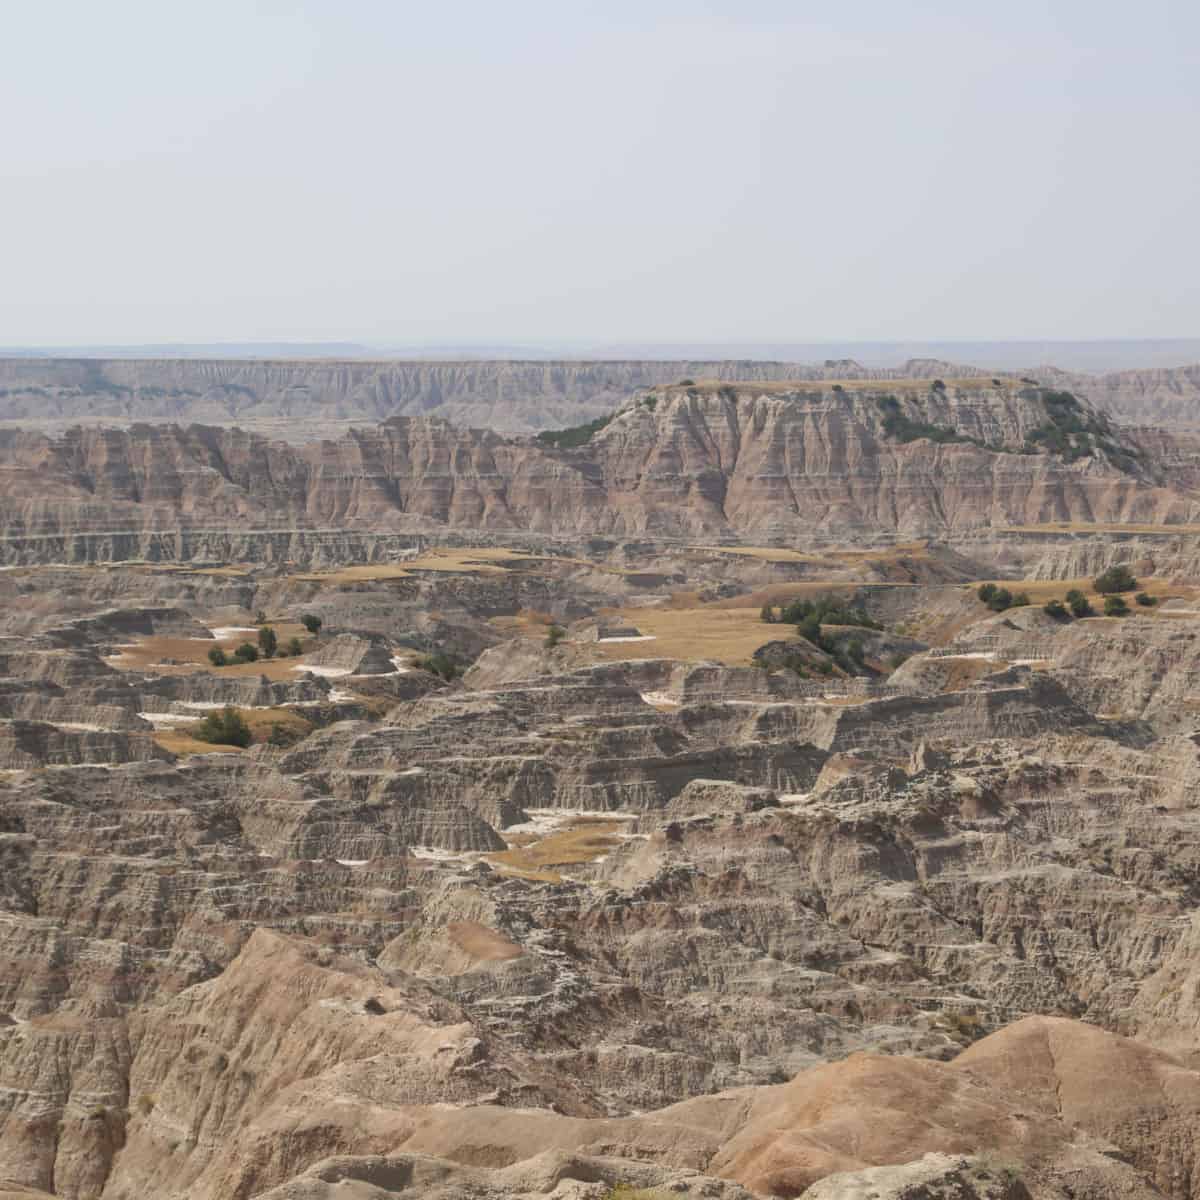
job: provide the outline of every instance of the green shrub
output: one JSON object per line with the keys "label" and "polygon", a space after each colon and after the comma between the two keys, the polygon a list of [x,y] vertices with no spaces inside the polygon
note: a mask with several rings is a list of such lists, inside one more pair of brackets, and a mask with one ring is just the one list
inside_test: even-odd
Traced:
{"label": "green shrub", "polygon": [[998,612],[1002,612],[1013,606],[1013,595],[1007,588],[997,587],[991,595],[990,599],[986,602],[988,607],[993,611]]}
{"label": "green shrub", "polygon": [[273,658],[278,647],[277,635],[271,626],[263,626],[258,631],[258,642],[261,653],[267,659]]}
{"label": "green shrub", "polygon": [[265,611],[259,609],[255,618],[255,624],[260,626],[267,623],[267,617]]}
{"label": "green shrub", "polygon": [[1045,614],[1056,620],[1065,620],[1068,616],[1068,611],[1062,601],[1055,599],[1051,599],[1042,607]]}
{"label": "green shrub", "polygon": [[1116,565],[1108,569],[1093,581],[1093,587],[1096,592],[1103,595],[1120,593],[1132,591],[1137,587],[1137,580],[1126,565]]}
{"label": "green shrub", "polygon": [[1144,592],[1139,592],[1135,598],[1137,604],[1144,607],[1152,607],[1157,604],[1157,600],[1152,596]]}
{"label": "green shrub", "polygon": [[322,618],[314,614],[308,613],[301,616],[301,622],[309,634],[314,635],[318,635],[323,623]]}
{"label": "green shrub", "polygon": [[888,658],[888,665],[891,670],[898,669],[906,663],[911,656],[907,653],[903,652],[896,652]]}
{"label": "green shrub", "polygon": [[846,655],[854,664],[861,667],[864,660],[864,647],[860,638],[852,638],[848,643],[846,647]]}
{"label": "green shrub", "polygon": [[769,604],[764,604],[760,611],[760,619],[765,623],[776,623],[777,619],[774,608]]}
{"label": "green shrub", "polygon": [[211,712],[192,730],[192,737],[207,743],[248,747],[251,741],[251,732],[240,712],[231,706],[227,706],[222,710]]}
{"label": "green shrub", "polygon": [[547,631],[545,639],[545,646],[550,649],[554,648],[563,640],[566,635],[566,630],[556,624],[550,626]]}
{"label": "green shrub", "polygon": [[1082,592],[1074,589],[1067,596],[1068,603],[1072,613],[1077,619],[1093,615],[1094,611],[1086,597]]}
{"label": "green shrub", "polygon": [[1031,605],[1031,601],[1027,592],[1019,592],[1014,595],[1012,599],[1011,607],[1025,607]]}
{"label": "green shrub", "polygon": [[1122,617],[1128,615],[1129,611],[1128,607],[1124,599],[1118,595],[1110,594],[1105,597],[1104,608],[1104,614],[1108,617]]}
{"label": "green shrub", "polygon": [[998,590],[996,585],[992,583],[984,583],[978,589],[977,594],[980,601],[986,604],[989,603]]}
{"label": "green shrub", "polygon": [[588,443],[594,435],[608,425],[616,414],[609,414],[578,426],[556,431],[544,431],[537,434],[537,440],[542,444],[565,449],[576,448]]}
{"label": "green shrub", "polygon": [[208,651],[208,659],[212,666],[219,668],[227,665],[229,660],[223,648],[219,646],[215,646]]}
{"label": "green shrub", "polygon": [[452,656],[443,651],[436,651],[432,654],[417,660],[415,664],[418,668],[439,676],[445,680],[450,681],[462,674],[462,668]]}
{"label": "green shrub", "polygon": [[680,380],[677,386],[684,387],[695,387],[695,380],[688,378]]}
{"label": "green shrub", "polygon": [[292,637],[286,645],[285,652],[287,656],[297,657],[303,654],[303,647],[298,637]]}
{"label": "green shrub", "polygon": [[259,655],[258,648],[249,642],[247,642],[238,646],[234,652],[234,658],[241,662],[246,663],[257,661]]}

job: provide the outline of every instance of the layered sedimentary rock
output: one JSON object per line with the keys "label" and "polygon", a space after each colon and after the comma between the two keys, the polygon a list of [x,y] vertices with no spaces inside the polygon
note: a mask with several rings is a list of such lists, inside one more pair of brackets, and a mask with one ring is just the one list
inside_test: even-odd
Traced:
{"label": "layered sedimentary rock", "polygon": [[[1048,393],[1036,388],[933,389],[889,403],[876,393],[673,388],[628,407],[578,449],[564,449],[425,419],[400,419],[335,440],[296,447],[228,429],[137,426],[128,430],[76,429],[58,439],[20,432],[0,438],[2,554],[9,562],[142,557],[156,558],[304,556],[307,532],[335,529],[380,532],[447,528],[585,536],[600,534],[759,540],[840,533],[930,535],[1054,521],[1179,522],[1200,514],[1200,504],[1188,488],[1140,457],[1084,407],[1075,409],[1097,431],[1087,453],[1027,452],[1030,436],[1055,427]],[[904,430],[943,432],[910,440]]]}

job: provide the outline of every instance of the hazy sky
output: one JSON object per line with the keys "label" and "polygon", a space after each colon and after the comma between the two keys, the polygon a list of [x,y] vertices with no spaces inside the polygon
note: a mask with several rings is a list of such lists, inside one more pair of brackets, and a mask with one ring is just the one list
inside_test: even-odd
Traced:
{"label": "hazy sky", "polygon": [[0,344],[294,339],[421,340],[748,340],[1194,336],[1200,329],[1200,4],[1193,0],[822,0],[631,0],[392,0],[103,0],[0,0],[4,68],[0,75]]}

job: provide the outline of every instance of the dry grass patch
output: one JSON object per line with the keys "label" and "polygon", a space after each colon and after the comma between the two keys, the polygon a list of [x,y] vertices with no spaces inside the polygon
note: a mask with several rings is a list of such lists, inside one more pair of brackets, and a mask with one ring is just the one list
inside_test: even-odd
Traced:
{"label": "dry grass patch", "polygon": [[554,882],[561,880],[554,868],[595,861],[621,843],[615,832],[625,822],[619,818],[588,817],[539,838],[534,835],[517,835],[513,837],[507,850],[486,854],[484,858],[502,869],[525,877]]}
{"label": "dry grass patch", "polygon": [[1032,534],[1065,532],[1112,533],[1140,533],[1156,535],[1180,535],[1200,533],[1200,524],[1136,524],[1069,522],[1053,522],[1049,523],[997,528],[998,533],[1027,533]]}
{"label": "dry grass patch", "polygon": [[[120,648],[115,656],[108,659],[110,665],[122,670],[162,674],[185,674],[200,669],[219,675],[236,676],[265,676],[274,681],[294,679],[298,676],[291,668],[303,662],[302,658],[261,659],[250,663],[232,662],[227,666],[215,669],[209,661],[208,654],[215,647],[220,647],[230,658],[239,645],[247,641],[257,647],[257,629],[220,639],[164,637],[149,637]],[[276,633],[280,646],[286,645],[293,637],[299,638],[306,650],[314,649],[316,642],[298,622],[268,622]]]}
{"label": "dry grass patch", "polygon": [[[653,657],[673,658],[683,661],[712,660],[731,665],[746,665],[759,647],[781,636],[781,627],[763,622],[758,608],[720,608],[713,605],[693,608],[671,608],[663,609],[631,608],[619,610],[616,614],[655,640],[628,642],[600,642],[592,644],[600,658],[611,661]],[[784,627],[783,633],[790,635],[792,627]]]}
{"label": "dry grass patch", "polygon": [[544,561],[546,557],[501,547],[483,547],[458,549],[433,549],[417,557],[399,562],[348,566],[335,571],[294,574],[293,579],[331,585],[404,578],[420,572],[440,572],[502,575],[509,567],[528,562]]}
{"label": "dry grass patch", "polygon": [[472,921],[450,922],[446,927],[446,932],[451,941],[460,949],[479,961],[508,961],[522,956],[524,952],[522,948],[488,927]]}
{"label": "dry grass patch", "polygon": [[242,747],[204,742],[194,738],[182,730],[160,730],[155,733],[154,740],[157,745],[174,754],[182,756],[196,754],[241,753]]}

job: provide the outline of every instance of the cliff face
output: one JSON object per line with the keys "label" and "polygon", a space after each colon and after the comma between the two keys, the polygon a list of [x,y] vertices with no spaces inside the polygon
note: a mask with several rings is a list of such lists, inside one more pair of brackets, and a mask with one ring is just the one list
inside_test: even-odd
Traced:
{"label": "cliff face", "polygon": [[[1200,510],[1187,471],[1181,486],[1134,457],[1115,434],[1098,435],[1090,456],[1016,452],[1052,420],[1051,394],[1035,389],[910,389],[894,399],[869,391],[713,387],[666,389],[638,400],[575,450],[460,428],[429,418],[400,419],[299,448],[235,429],[138,425],[126,430],[76,428],[60,439],[19,432],[0,437],[0,506],[8,561],[23,561],[22,539],[82,534],[341,529],[378,533],[446,527],[486,531],[764,539],[873,534],[930,535],[1050,521],[1174,522],[1194,519]],[[1080,406],[1085,424],[1096,415]]]}
{"label": "cliff face", "polygon": [[1111,373],[1081,382],[1082,391],[1097,405],[1127,423],[1195,429],[1200,426],[1200,364],[1184,367],[1135,370]]}

